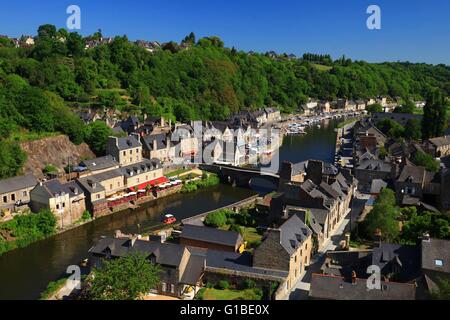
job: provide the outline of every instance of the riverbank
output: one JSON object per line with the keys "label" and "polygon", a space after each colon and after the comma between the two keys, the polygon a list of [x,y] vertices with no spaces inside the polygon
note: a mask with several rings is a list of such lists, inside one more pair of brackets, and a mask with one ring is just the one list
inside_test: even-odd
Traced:
{"label": "riverbank", "polygon": [[180,221],[191,216],[232,204],[255,194],[256,193],[248,189],[234,188],[228,185],[221,184],[191,193],[183,194],[179,193],[144,204],[136,210],[127,210],[118,214],[114,214],[99,218],[81,226],[33,243],[25,247],[6,252],[0,259],[0,299],[38,299],[40,295],[46,288],[48,283],[66,276],[65,271],[68,265],[77,265],[88,256],[88,251],[103,235],[112,235],[117,230],[130,234],[143,234],[154,231],[161,225],[162,214],[173,214]]}
{"label": "riverbank", "polygon": [[[175,193],[183,192],[181,193],[193,192],[199,189],[219,184],[220,183],[218,177],[208,177],[207,182],[202,179],[198,182],[193,183],[188,181],[185,185],[174,186],[169,189],[160,191],[156,198],[152,193],[135,199],[134,203],[126,203],[122,206],[116,208],[107,214],[99,217],[93,217],[91,212],[89,218],[84,217],[73,224],[62,228],[51,227],[52,231],[43,232],[38,229],[38,224],[43,224],[38,221],[34,223],[32,221],[40,218],[39,214],[30,213],[18,215],[6,222],[0,223],[0,256],[12,250],[26,247],[35,242],[44,240],[52,236],[64,233],[90,223],[102,217],[114,214],[119,214],[130,209],[135,210],[140,206],[160,198],[167,197]],[[199,171],[194,169],[182,170],[179,169],[167,174],[172,177],[177,176],[187,176],[192,173],[197,176]],[[189,190],[183,189],[187,184],[192,185]]]}

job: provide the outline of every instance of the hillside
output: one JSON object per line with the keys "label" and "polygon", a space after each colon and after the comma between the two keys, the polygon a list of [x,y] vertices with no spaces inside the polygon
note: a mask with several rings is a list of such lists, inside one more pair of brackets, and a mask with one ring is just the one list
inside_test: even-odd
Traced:
{"label": "hillside", "polygon": [[[12,43],[0,43],[0,148],[7,151],[0,155],[0,179],[19,173],[24,157],[17,145],[17,140],[10,138],[15,132],[36,133],[61,133],[67,135],[74,144],[87,143],[97,155],[103,154],[106,138],[114,133],[103,121],[85,125],[73,111],[100,110],[119,111],[138,115],[159,116],[185,122],[191,120],[226,120],[230,114],[244,110],[252,110],[266,106],[275,107],[286,113],[297,111],[300,105],[307,101],[308,97],[332,100],[339,98],[361,99],[380,95],[424,100],[432,90],[439,90],[446,96],[450,95],[450,66],[402,62],[376,64],[353,60],[343,57],[334,61],[329,55],[305,54],[301,57],[283,54],[269,53],[263,54],[240,51],[234,48],[227,48],[219,37],[207,37],[197,40],[192,33],[180,43],[169,42],[152,52],[128,40],[126,36],[115,37],[111,42],[102,42],[103,37],[100,33],[84,38],[77,33],[69,33],[64,29],[57,30],[54,25],[43,25],[38,28],[34,46],[16,49]],[[98,44],[86,50],[86,42],[94,42]]]}
{"label": "hillside", "polygon": [[69,157],[72,165],[77,164],[83,159],[96,157],[94,154],[89,148],[87,144],[83,143],[79,145],[74,145],[66,135],[59,135],[57,136],[31,141],[21,143],[21,148],[27,153],[27,160],[24,165],[23,170],[24,173],[32,173],[38,177],[43,177],[42,170],[46,165],[51,164],[57,167],[62,172],[65,166],[67,166]]}

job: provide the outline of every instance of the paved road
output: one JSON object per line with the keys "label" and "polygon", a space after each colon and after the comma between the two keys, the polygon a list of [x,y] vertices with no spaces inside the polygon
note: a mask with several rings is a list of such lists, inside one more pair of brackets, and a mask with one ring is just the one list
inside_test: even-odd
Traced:
{"label": "paved road", "polygon": [[313,273],[318,273],[325,259],[325,251],[334,250],[339,247],[340,243],[344,238],[344,234],[350,230],[350,217],[352,220],[352,230],[356,224],[354,223],[361,212],[367,196],[357,193],[353,201],[352,211],[344,218],[339,226],[335,231],[328,241],[324,244],[323,249],[316,254],[311,261],[311,263],[307,270],[301,275],[300,279],[293,288],[289,296],[289,300],[304,300],[308,298],[311,278]]}

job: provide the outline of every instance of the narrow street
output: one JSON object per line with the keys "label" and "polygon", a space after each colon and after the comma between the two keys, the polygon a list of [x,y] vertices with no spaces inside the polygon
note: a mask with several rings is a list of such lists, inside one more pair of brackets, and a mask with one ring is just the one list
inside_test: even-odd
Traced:
{"label": "narrow street", "polygon": [[327,251],[335,250],[339,247],[340,243],[344,238],[345,233],[350,230],[350,218],[352,221],[352,230],[355,225],[355,223],[361,212],[367,197],[366,195],[359,194],[359,192],[355,192],[356,197],[353,200],[352,210],[348,214],[341,222],[337,229],[333,233],[333,234],[318,253],[311,259],[311,263],[292,289],[290,294],[288,300],[304,300],[308,299],[311,278],[313,273],[318,273],[323,262]]}

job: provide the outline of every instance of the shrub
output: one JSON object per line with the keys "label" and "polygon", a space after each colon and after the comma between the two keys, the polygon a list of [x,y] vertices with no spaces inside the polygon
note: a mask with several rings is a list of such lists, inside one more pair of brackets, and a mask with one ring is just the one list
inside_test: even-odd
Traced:
{"label": "shrub", "polygon": [[249,289],[254,288],[256,284],[254,280],[250,279],[246,279],[243,281],[243,285],[244,289]]}
{"label": "shrub", "polygon": [[197,293],[195,297],[195,299],[199,300],[203,300],[204,299],[204,295],[206,290],[206,288],[201,288]]}
{"label": "shrub", "polygon": [[218,289],[222,289],[223,290],[228,289],[230,285],[228,281],[226,280],[220,280],[217,285]]}
{"label": "shrub", "polygon": [[226,213],[223,211],[214,211],[216,212],[209,213],[206,217],[204,221],[204,224],[208,226],[215,227],[220,227],[224,226],[227,222]]}
{"label": "shrub", "polygon": [[234,225],[231,225],[230,230],[233,231],[237,232],[241,234],[243,233],[243,229],[242,226],[236,224],[232,224]]}
{"label": "shrub", "polygon": [[214,284],[209,282],[206,284],[206,288],[211,288],[209,289],[214,288]]}

